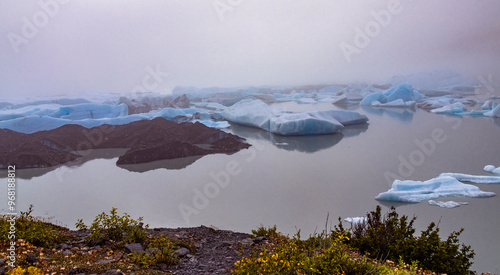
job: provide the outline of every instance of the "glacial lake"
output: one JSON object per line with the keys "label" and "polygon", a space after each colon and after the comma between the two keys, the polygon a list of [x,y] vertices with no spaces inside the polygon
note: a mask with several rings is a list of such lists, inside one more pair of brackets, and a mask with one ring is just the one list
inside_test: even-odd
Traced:
{"label": "glacial lake", "polygon": [[[58,168],[17,170],[17,207],[22,211],[34,204],[34,214],[48,218],[57,223],[73,228],[76,221],[81,218],[89,225],[97,214],[117,206],[119,214],[126,212],[135,218],[142,216],[149,227],[183,227],[203,225],[243,232],[249,232],[261,225],[268,226],[276,225],[279,231],[292,235],[299,229],[304,237],[324,229],[327,216],[331,227],[337,224],[338,216],[343,218],[363,216],[380,204],[386,213],[393,205],[401,215],[417,216],[417,232],[424,230],[430,222],[438,222],[443,238],[453,231],[465,228],[459,241],[472,246],[476,253],[473,270],[498,273],[500,268],[498,259],[500,216],[500,197],[482,198],[470,198],[458,197],[437,199],[445,201],[451,200],[470,203],[453,209],[447,209],[429,205],[426,201],[415,204],[392,203],[374,200],[377,195],[391,188],[390,175],[394,175],[401,179],[428,180],[444,172],[454,172],[478,175],[488,175],[482,168],[488,164],[500,167],[500,120],[482,117],[460,117],[432,114],[420,109],[387,109],[353,106],[347,108],[369,116],[369,124],[345,127],[343,134],[305,137],[285,137],[273,135],[261,130],[234,125],[228,131],[245,138],[254,146],[232,155],[211,155],[203,157],[123,167],[115,166],[119,150],[92,151],[84,162]],[[330,103],[300,104],[290,102],[273,104],[277,108],[294,111],[339,109]],[[500,184],[477,184],[481,190],[494,192],[500,195]],[[6,188],[0,192],[0,210],[6,211],[7,197]],[[5,171],[1,171],[0,176],[5,181]]]}

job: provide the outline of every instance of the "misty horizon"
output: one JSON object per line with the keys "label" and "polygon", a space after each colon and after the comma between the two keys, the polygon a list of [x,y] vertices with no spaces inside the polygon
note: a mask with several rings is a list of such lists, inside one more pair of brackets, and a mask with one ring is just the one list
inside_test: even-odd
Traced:
{"label": "misty horizon", "polygon": [[136,2],[132,1],[77,1],[44,0],[27,3],[3,1],[0,22],[3,38],[0,43],[0,92],[2,96],[23,96],[110,92],[127,93],[146,83],[146,92],[170,93],[175,86],[212,87],[282,86],[348,83],[360,81],[383,84],[393,76],[438,70],[452,70],[472,79],[491,76],[496,81],[500,75],[497,69],[500,63],[500,21],[497,16],[500,9],[499,2],[445,1],[435,2],[397,1],[297,1],[290,3],[283,1],[159,1]]}

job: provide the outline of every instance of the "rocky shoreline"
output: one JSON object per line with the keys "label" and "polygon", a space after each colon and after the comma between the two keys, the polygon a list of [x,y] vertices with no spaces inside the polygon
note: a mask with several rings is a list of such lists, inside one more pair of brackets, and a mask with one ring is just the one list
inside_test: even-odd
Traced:
{"label": "rocky shoreline", "polygon": [[[190,249],[182,247],[176,250],[174,254],[180,261],[174,265],[160,264],[146,268],[140,267],[141,274],[146,271],[160,273],[185,275],[204,274],[230,274],[235,262],[248,255],[251,249],[267,243],[266,237],[249,238],[249,234],[241,233],[204,226],[199,227],[170,229],[172,228],[157,228],[148,230],[149,237],[162,235],[170,239],[190,244]],[[42,270],[55,264],[49,261],[49,256],[59,253],[63,260],[75,257],[97,256],[95,261],[90,260],[84,265],[77,265],[64,270],[70,275],[81,274],[105,274],[109,275],[132,274],[138,271],[139,266],[129,263],[125,265],[130,269],[111,269],[101,273],[93,273],[93,266],[100,265],[110,265],[129,262],[130,255],[133,251],[149,253],[138,243],[121,246],[111,241],[96,245],[91,245],[84,239],[90,235],[90,230],[73,231],[67,232],[74,237],[70,240],[60,244],[54,249],[44,249],[31,246],[27,244],[20,245],[26,247],[26,261]],[[7,260],[0,257],[0,274],[4,274],[10,269],[6,264]]]}

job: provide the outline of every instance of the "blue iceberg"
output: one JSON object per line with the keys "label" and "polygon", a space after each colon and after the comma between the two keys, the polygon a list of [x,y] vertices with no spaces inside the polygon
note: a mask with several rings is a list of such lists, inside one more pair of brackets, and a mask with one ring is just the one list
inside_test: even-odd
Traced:
{"label": "blue iceberg", "polygon": [[416,105],[416,101],[422,99],[422,95],[416,91],[414,91],[412,85],[405,83],[400,85],[393,87],[385,91],[380,91],[370,94],[366,96],[360,101],[360,105],[372,106],[383,107],[413,107]]}
{"label": "blue iceberg", "polygon": [[497,195],[492,192],[485,192],[481,190],[476,186],[462,183],[454,177],[442,175],[438,177],[425,181],[399,180],[395,180],[392,185],[392,188],[386,192],[381,193],[375,198],[379,200],[415,203],[427,200],[435,199],[441,197],[463,196],[466,197],[491,197]]}
{"label": "blue iceberg", "polygon": [[345,125],[364,123],[368,121],[367,117],[358,113],[350,111],[339,111],[335,110],[323,111],[294,113],[282,111],[271,107],[265,103],[259,100],[245,99],[225,109],[221,114],[224,119],[234,123],[259,128],[276,134],[285,135],[307,135],[330,134],[337,133],[341,131]]}

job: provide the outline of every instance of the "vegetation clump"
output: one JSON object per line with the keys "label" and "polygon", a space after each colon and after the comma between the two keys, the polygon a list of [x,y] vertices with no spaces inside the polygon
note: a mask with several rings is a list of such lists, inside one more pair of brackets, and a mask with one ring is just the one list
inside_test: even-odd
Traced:
{"label": "vegetation clump", "polygon": [[[13,241],[11,237],[9,240],[9,236],[15,236],[15,239],[21,239],[33,245],[46,248],[52,248],[56,245],[70,238],[70,237],[67,233],[68,229],[51,223],[47,221],[32,215],[33,209],[33,205],[30,205],[26,212],[21,211],[19,216],[4,215],[0,217],[0,241],[5,242]],[[15,219],[15,234],[9,233],[12,232],[10,219]]]}
{"label": "vegetation clump", "polygon": [[[102,243],[106,241],[110,241],[129,243],[143,243],[147,237],[147,231],[148,225],[144,226],[142,222],[143,218],[139,217],[137,220],[133,219],[125,212],[122,217],[117,214],[117,208],[113,207],[108,214],[104,212],[96,216],[90,227],[91,234],[87,239],[87,241],[95,243]],[[75,225],[77,228],[85,230],[87,227],[83,222],[81,218]]]}
{"label": "vegetation clump", "polygon": [[415,230],[414,223],[416,219],[415,217],[410,220],[404,215],[400,217],[393,206],[387,215],[382,216],[381,211],[381,207],[377,206],[376,210],[368,213],[365,222],[357,223],[353,225],[352,229],[348,231],[343,228],[342,223],[339,217],[339,224],[335,231],[341,234],[346,234],[349,238],[347,244],[365,254],[375,257],[397,261],[401,258],[405,263],[417,262],[419,267],[439,273],[454,274],[468,274],[475,253],[470,246],[460,245],[458,237],[463,232],[463,228],[450,234],[445,241],[440,239],[439,230],[435,223],[431,223],[425,231],[422,231],[420,236],[414,236]]}

